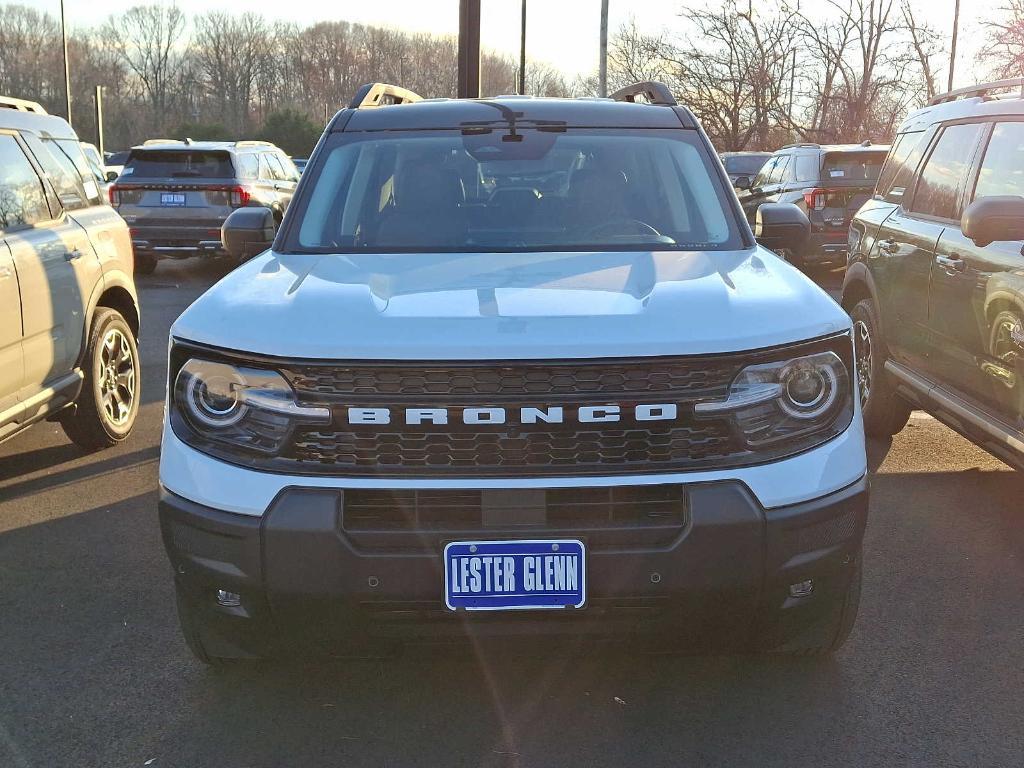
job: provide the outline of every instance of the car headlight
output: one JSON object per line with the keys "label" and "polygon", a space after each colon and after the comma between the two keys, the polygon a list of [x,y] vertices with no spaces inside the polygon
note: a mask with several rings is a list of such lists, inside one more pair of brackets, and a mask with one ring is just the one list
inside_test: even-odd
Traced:
{"label": "car headlight", "polygon": [[834,351],[819,353],[746,367],[734,378],[726,400],[695,404],[695,414],[699,417],[729,418],[748,447],[753,449],[785,441],[806,438],[828,438],[846,428],[852,417],[853,405],[850,375],[844,362]]}
{"label": "car headlight", "polygon": [[331,415],[329,408],[300,405],[286,380],[276,371],[245,367],[192,357],[181,366],[175,377],[172,392],[172,425],[185,441],[194,444],[208,441],[242,448],[260,453],[276,453],[284,444],[296,423],[328,423]]}

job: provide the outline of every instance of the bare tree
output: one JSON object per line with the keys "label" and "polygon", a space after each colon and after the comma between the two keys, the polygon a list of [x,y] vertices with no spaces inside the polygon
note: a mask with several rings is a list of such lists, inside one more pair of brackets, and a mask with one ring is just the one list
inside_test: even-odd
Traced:
{"label": "bare tree", "polygon": [[994,79],[1000,79],[1024,76],[1024,0],[1008,0],[1007,4],[1000,9],[1000,18],[981,22],[987,34],[987,40],[978,57],[980,63],[987,68]]}
{"label": "bare tree", "polygon": [[244,130],[250,126],[250,113],[262,69],[268,64],[270,32],[263,18],[251,13],[235,16],[217,11],[195,18],[191,49],[191,54],[202,78],[208,94],[217,102],[220,112],[229,123]]}

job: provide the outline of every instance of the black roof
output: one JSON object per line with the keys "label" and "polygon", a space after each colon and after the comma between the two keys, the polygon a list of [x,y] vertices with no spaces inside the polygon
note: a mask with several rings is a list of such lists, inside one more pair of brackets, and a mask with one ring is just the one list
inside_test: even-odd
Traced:
{"label": "black roof", "polygon": [[435,99],[369,108],[341,110],[328,127],[330,131],[414,130],[419,129],[457,129],[465,123],[503,120],[502,107],[513,110],[526,129],[531,121],[553,121],[563,123],[568,127],[615,128],[696,128],[696,122],[688,110],[681,107],[617,101],[611,99],[583,98],[576,99],[520,96],[503,96],[486,99]]}

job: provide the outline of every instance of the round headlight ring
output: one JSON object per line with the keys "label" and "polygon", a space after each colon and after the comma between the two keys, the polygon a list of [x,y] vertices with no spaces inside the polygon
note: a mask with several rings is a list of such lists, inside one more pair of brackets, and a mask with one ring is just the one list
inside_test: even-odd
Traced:
{"label": "round headlight ring", "polygon": [[[198,363],[190,369],[193,361],[189,361],[179,375],[186,375],[181,399],[187,416],[202,427],[216,429],[233,426],[244,417],[248,409],[240,395],[246,384],[242,374],[229,365],[216,363]],[[203,367],[214,369],[204,374]]]}
{"label": "round headlight ring", "polygon": [[[780,379],[784,391],[778,400],[780,408],[788,415],[794,418],[807,420],[816,418],[829,411],[837,400],[839,393],[839,381],[835,370],[830,366],[801,361],[788,366],[782,372]],[[813,383],[816,378],[820,386],[812,397],[801,397],[798,393],[809,382]]]}

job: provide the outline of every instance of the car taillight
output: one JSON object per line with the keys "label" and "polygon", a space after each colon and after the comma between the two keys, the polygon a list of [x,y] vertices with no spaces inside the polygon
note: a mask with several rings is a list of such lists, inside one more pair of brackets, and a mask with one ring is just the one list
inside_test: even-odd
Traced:
{"label": "car taillight", "polygon": [[235,208],[243,207],[247,205],[251,198],[251,194],[248,190],[241,186],[234,186],[229,189],[230,195],[230,205]]}
{"label": "car taillight", "polygon": [[836,198],[842,193],[836,190],[817,188],[813,188],[804,192],[804,200],[809,210],[821,211],[831,204],[836,202]]}
{"label": "car taillight", "polygon": [[115,185],[110,185],[108,194],[111,206],[117,207],[120,205],[121,201],[120,189]]}

